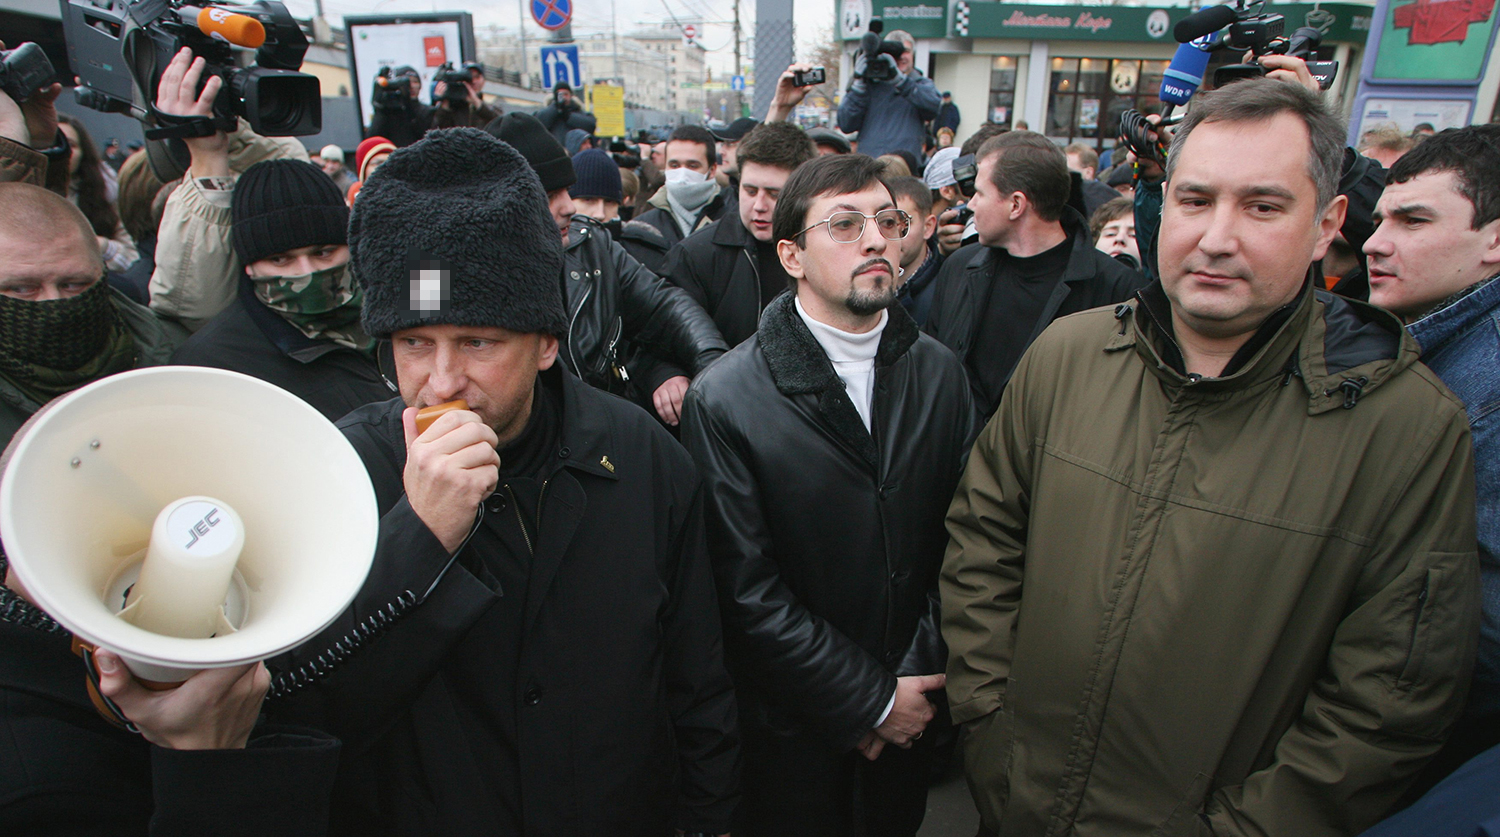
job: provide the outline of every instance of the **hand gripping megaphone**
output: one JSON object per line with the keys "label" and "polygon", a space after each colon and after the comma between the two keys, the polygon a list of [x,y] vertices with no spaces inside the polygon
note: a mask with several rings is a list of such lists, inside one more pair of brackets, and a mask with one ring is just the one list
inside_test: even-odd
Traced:
{"label": "hand gripping megaphone", "polygon": [[74,634],[76,645],[103,647],[120,655],[136,678],[167,688],[203,669],[257,662],[287,651],[320,632],[348,607],[370,571],[379,517],[372,487],[360,457],[334,425],[304,401],[273,385],[238,373],[198,367],[153,367],[106,377],[54,401],[17,434],[6,454],[0,485],[0,536],[13,571],[36,604]]}

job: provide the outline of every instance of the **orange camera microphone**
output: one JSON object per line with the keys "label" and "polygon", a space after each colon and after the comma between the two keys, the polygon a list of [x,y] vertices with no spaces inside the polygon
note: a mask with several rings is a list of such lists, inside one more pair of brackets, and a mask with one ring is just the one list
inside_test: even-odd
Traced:
{"label": "orange camera microphone", "polygon": [[176,10],[183,22],[196,27],[205,34],[215,39],[237,46],[254,49],[259,48],[266,40],[265,28],[256,18],[219,8],[202,8],[185,6]]}

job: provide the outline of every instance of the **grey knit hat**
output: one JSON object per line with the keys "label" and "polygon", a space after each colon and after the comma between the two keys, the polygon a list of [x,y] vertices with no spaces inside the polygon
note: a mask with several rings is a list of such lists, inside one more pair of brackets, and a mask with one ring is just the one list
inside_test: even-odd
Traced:
{"label": "grey knit hat", "polygon": [[522,333],[566,334],[566,317],[561,297],[562,241],[538,177],[517,150],[474,127],[430,131],[423,140],[393,153],[362,187],[352,211],[348,236],[354,272],[364,290],[363,327],[369,335],[382,338],[402,329],[431,324],[496,326]]}

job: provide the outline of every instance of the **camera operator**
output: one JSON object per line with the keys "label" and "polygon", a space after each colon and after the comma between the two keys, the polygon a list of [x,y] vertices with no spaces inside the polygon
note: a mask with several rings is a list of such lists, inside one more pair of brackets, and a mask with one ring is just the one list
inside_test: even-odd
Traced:
{"label": "camera operator", "polygon": [[[847,134],[859,131],[859,152],[876,158],[893,150],[905,150],[922,160],[925,123],[937,115],[941,101],[934,83],[914,67],[914,39],[903,30],[889,32],[885,40],[898,43],[903,47],[898,59],[883,51],[872,58],[861,51],[855,61],[853,71],[854,78],[838,111],[838,128]],[[873,82],[870,78],[889,79]]]}
{"label": "camera operator", "polygon": [[[231,245],[231,206],[236,179],[254,164],[270,159],[290,159],[311,162],[307,151],[295,137],[267,138],[254,133],[242,118],[235,131],[185,140],[192,157],[192,165],[167,200],[159,230],[155,267],[148,288],[152,310],[195,331],[234,302],[243,266]],[[166,98],[161,92],[169,87],[165,72],[158,93],[157,107],[165,113],[187,115],[196,102],[191,95],[181,102],[174,88]],[[198,64],[187,48],[172,59],[178,81]],[[223,82],[216,76],[205,83],[201,106],[192,113],[206,113],[212,98],[206,92],[211,86],[216,94]]]}
{"label": "camera operator", "polygon": [[566,82],[559,81],[553,91],[553,101],[549,106],[536,112],[535,116],[555,139],[566,148],[568,131],[576,129],[581,130],[589,135],[593,134],[597,126],[597,120],[593,115],[585,112],[574,98],[570,85]]}
{"label": "camera operator", "polygon": [[484,103],[482,95],[484,81],[482,65],[471,62],[463,66],[468,76],[464,84],[464,96],[458,96],[456,90],[453,96],[448,96],[448,83],[439,80],[434,87],[434,99],[437,103],[433,110],[431,127],[437,129],[456,127],[471,127],[482,128],[501,116],[498,111]]}
{"label": "camera operator", "polygon": [[[242,266],[232,276],[231,298],[226,307],[194,334],[172,357],[172,363],[220,368],[257,377],[297,395],[333,421],[365,404],[391,396],[376,362],[374,341],[359,328],[361,295],[350,272],[346,237],[349,213],[340,189],[316,167],[299,160],[267,160],[254,164],[235,180],[222,177],[231,168],[224,136],[189,139],[194,179],[224,178],[216,192],[230,198],[229,224],[212,229],[232,247],[233,263]],[[211,108],[210,82],[196,98],[201,66],[188,64],[186,50],[175,57],[162,76],[156,105],[162,113],[207,116]],[[195,275],[221,276],[230,253],[216,249],[213,254],[170,254],[173,259],[190,261]]]}
{"label": "camera operator", "polygon": [[419,101],[421,79],[416,70],[408,65],[395,68],[389,78],[390,87],[386,91],[377,90],[374,99],[374,114],[367,136],[384,136],[398,147],[404,147],[418,141],[433,123],[433,109]]}
{"label": "camera operator", "polygon": [[[100,692],[114,701],[141,734],[109,724],[95,712],[85,688],[85,673],[71,650],[72,635],[33,602],[0,556],[0,706],[0,834],[321,834],[327,829],[328,795],[340,748],[337,740],[305,730],[254,728],[269,678],[261,664],[203,671],[171,691],[149,691],[134,680],[116,655],[99,651]],[[67,178],[67,145],[57,144],[56,83],[33,92],[22,105],[0,92],[0,198],[0,420],[0,444],[7,443],[24,422],[51,399],[119,371],[165,363],[181,332],[101,281],[104,270],[97,238],[83,213],[58,194],[40,187],[52,177]]]}
{"label": "camera operator", "polygon": [[936,288],[925,330],[954,351],[968,370],[976,407],[984,420],[993,413],[1020,357],[1046,326],[1061,316],[1126,300],[1144,285],[1143,277],[1096,249],[1084,218],[1067,203],[1072,183],[1063,151],[1040,134],[1013,130],[988,139],[977,153],[976,193],[969,203],[980,242],[961,248],[945,263],[935,282]]}
{"label": "camera operator", "polygon": [[[1341,231],[1359,262],[1359,267],[1346,274],[1332,289],[1335,293],[1358,300],[1368,300],[1370,292],[1363,247],[1374,231],[1373,212],[1385,184],[1386,171],[1382,164],[1345,147],[1337,193],[1349,199]],[[1156,260],[1156,242],[1163,198],[1161,191],[1164,173],[1161,166],[1149,160],[1141,159],[1136,173],[1134,193],[1137,237],[1144,272],[1152,279],[1158,275]],[[1300,85],[1321,96],[1321,89],[1302,59],[1287,55],[1267,54],[1256,59],[1266,70],[1266,77]],[[1321,265],[1314,265],[1319,281],[1321,277]],[[1145,118],[1154,124],[1160,119],[1153,115]],[[1169,140],[1172,131],[1168,130],[1162,132]]]}

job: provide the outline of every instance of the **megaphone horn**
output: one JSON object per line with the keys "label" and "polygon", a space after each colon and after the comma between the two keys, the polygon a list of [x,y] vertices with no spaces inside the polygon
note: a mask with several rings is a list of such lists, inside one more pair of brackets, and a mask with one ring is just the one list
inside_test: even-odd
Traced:
{"label": "megaphone horn", "polygon": [[238,373],[198,367],[154,367],[106,377],[54,401],[19,431],[6,452],[0,484],[0,536],[13,571],[36,604],[75,635],[75,648],[90,666],[94,646],[116,652],[141,682],[169,688],[202,669],[254,663],[289,650],[321,631],[348,607],[369,573],[377,537],[378,515],[374,493],[361,459],[337,428],[310,405],[274,385]]}

